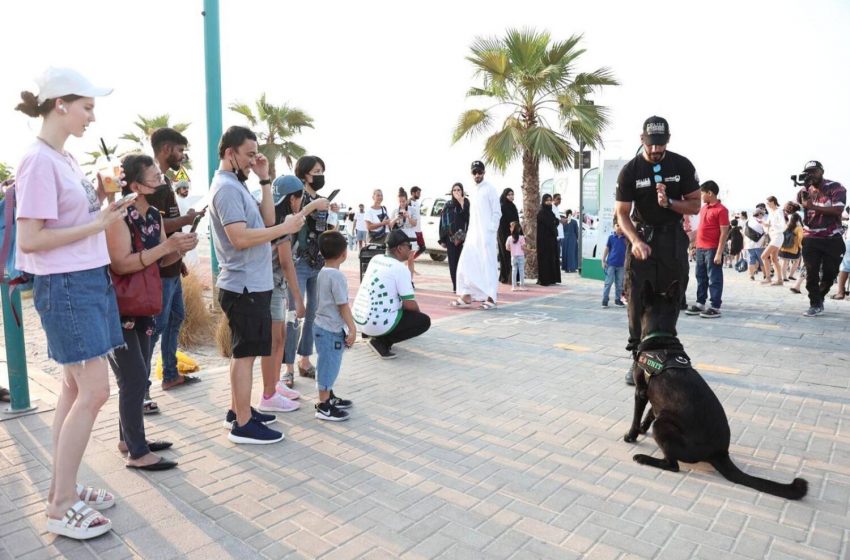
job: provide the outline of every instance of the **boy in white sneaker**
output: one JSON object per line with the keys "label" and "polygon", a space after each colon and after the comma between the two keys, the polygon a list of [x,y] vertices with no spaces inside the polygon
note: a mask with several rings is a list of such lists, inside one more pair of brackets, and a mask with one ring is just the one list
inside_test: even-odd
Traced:
{"label": "boy in white sneaker", "polygon": [[332,421],[340,421],[347,420],[349,416],[345,409],[352,407],[352,401],[337,397],[334,393],[333,387],[340,371],[344,349],[352,346],[356,338],[356,329],[349,301],[347,281],[344,274],[338,269],[347,256],[347,241],[339,231],[326,231],[319,236],[319,250],[325,261],[324,267],[320,270],[317,281],[317,299],[318,303],[314,327],[314,339],[318,358],[316,366],[316,378],[319,397],[319,401],[315,406],[317,419]]}

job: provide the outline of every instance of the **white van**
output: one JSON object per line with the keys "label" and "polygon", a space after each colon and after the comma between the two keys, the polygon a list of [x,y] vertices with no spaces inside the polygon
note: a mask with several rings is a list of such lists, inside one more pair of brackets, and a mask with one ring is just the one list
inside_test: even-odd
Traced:
{"label": "white van", "polygon": [[439,262],[444,261],[447,257],[446,249],[439,244],[439,233],[440,215],[443,208],[451,195],[447,194],[443,196],[435,198],[427,198],[422,200],[420,209],[422,224],[422,231],[428,253],[432,259]]}

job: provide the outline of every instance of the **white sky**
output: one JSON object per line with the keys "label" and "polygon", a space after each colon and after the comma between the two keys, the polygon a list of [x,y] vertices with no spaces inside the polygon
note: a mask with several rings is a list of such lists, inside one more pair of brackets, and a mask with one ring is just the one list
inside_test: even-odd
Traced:
{"label": "white sky", "polygon": [[[668,2],[495,0],[442,3],[221,0],[223,102],[251,102],[265,91],[272,103],[288,102],[315,117],[315,131],[307,131],[297,140],[328,163],[326,190],[342,188],[339,200],[349,203],[367,202],[373,187],[393,195],[399,186],[421,185],[426,195],[447,192],[454,180],[470,185],[469,162],[480,157],[484,137],[451,145],[451,133],[462,110],[483,105],[463,96],[473,82],[471,65],[464,59],[475,36],[501,35],[508,26],[548,29],[557,40],[582,32],[587,53],[579,59],[578,71],[610,66],[622,85],[608,90],[595,101],[612,108],[612,124],[605,134],[606,158],[634,156],[643,119],[655,113],[668,118],[673,136],[669,148],[692,159],[702,179],[717,180],[728,207],[748,207],[771,194],[789,200],[793,192],[788,177],[810,159],[822,160],[828,178],[850,184],[850,158],[847,153],[850,40],[850,2],[845,0]],[[22,89],[35,89],[31,80],[47,66],[73,66],[99,84],[115,87],[115,93],[98,101],[96,122],[82,140],[72,139],[66,146],[82,160],[101,135],[112,141],[130,129],[136,115],[171,114],[172,122],[190,121],[194,192],[207,189],[202,0],[54,1],[0,3],[3,38],[0,91],[0,160],[15,165],[38,128],[38,122],[12,110]],[[504,177],[490,171],[488,178],[499,188],[521,186],[521,165],[516,161]],[[242,117],[224,109],[224,126],[243,124]],[[572,178],[566,198],[569,206],[577,198],[578,182]],[[541,180],[554,175],[544,165]]]}

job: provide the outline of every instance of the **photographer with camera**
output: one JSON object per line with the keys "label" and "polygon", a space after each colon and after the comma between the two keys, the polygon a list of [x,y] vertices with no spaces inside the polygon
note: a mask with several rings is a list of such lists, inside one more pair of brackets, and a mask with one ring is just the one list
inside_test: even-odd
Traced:
{"label": "photographer with camera", "polygon": [[824,299],[836,278],[845,249],[842,234],[841,216],[846,202],[846,189],[839,183],[824,178],[824,168],[819,161],[809,161],[800,176],[792,176],[793,184],[804,187],[797,193],[797,200],[804,212],[804,237],[802,247],[802,255],[806,271],[806,288],[809,296],[810,306],[803,316],[814,317],[823,312]]}
{"label": "photographer with camera", "polygon": [[412,249],[407,259],[407,266],[410,271],[411,277],[415,274],[414,263],[419,246],[417,241],[416,230],[419,216],[417,212],[411,212],[410,208],[410,204],[407,193],[404,188],[399,188],[398,197],[398,205],[391,213],[390,218],[393,222],[393,229],[398,229],[404,232],[410,241]]}

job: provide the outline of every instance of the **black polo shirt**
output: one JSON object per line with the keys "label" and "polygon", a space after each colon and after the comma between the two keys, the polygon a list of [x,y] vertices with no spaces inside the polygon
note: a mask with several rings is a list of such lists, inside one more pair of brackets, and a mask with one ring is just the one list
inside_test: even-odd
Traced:
{"label": "black polo shirt", "polygon": [[658,205],[656,186],[658,182],[666,185],[666,193],[671,200],[681,200],[686,195],[699,189],[699,180],[693,164],[685,157],[667,150],[664,157],[658,164],[647,161],[641,153],[623,167],[617,181],[616,202],[634,202],[634,215],[636,222],[656,226],[671,224],[681,220],[682,215],[670,209],[663,208]]}

